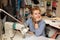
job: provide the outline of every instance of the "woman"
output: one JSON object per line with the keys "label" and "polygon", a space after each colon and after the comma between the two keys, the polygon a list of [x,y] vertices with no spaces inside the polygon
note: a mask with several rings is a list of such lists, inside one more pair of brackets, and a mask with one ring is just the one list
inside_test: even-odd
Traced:
{"label": "woman", "polygon": [[44,32],[45,28],[45,23],[42,19],[41,14],[41,9],[40,11],[39,7],[35,6],[36,7],[32,8],[31,13],[31,18],[29,18],[26,22],[26,23],[29,27],[30,28],[30,32],[28,33],[35,34],[37,36],[45,36],[45,30]]}

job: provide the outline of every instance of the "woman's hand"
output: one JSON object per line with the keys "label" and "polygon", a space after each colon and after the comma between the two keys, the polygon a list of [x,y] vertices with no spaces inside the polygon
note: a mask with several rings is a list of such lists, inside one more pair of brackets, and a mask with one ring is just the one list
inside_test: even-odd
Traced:
{"label": "woman's hand", "polygon": [[38,30],[38,23],[35,23],[34,25],[36,30],[37,28]]}
{"label": "woman's hand", "polygon": [[29,31],[28,33],[31,35],[34,35],[34,33]]}
{"label": "woman's hand", "polygon": [[48,39],[51,40],[56,40],[54,39]]}
{"label": "woman's hand", "polygon": [[57,34],[60,34],[60,31],[57,30]]}
{"label": "woman's hand", "polygon": [[24,23],[24,19],[22,18],[17,19],[22,23]]}

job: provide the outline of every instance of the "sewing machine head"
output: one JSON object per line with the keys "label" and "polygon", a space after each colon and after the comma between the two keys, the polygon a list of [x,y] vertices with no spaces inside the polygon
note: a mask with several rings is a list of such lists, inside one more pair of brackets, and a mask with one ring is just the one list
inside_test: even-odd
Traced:
{"label": "sewing machine head", "polygon": [[[13,34],[11,32],[13,32],[13,29],[20,30],[22,35],[25,35],[28,32],[29,28],[26,26],[26,24],[14,23],[14,22],[5,22],[4,26],[5,26],[5,30],[6,32],[5,32],[6,34]],[[10,31],[10,33],[8,33]],[[10,35],[11,37],[12,35]],[[10,30],[8,31],[8,30]],[[8,31],[8,32],[7,32]]]}
{"label": "sewing machine head", "polygon": [[20,25],[20,29],[19,29],[23,35],[27,33],[29,29],[26,24],[18,24]]}

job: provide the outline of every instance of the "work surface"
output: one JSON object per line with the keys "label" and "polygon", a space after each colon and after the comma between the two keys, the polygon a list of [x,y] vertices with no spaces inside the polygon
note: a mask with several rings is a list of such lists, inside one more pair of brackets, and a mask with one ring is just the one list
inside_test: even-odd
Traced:
{"label": "work surface", "polygon": [[54,40],[56,39],[47,38],[42,36],[38,37],[34,36],[36,35],[31,35],[29,34],[25,35],[25,38],[21,37],[21,35],[17,35],[17,33],[13,39],[14,40]]}
{"label": "work surface", "polygon": [[6,36],[6,34],[3,38],[5,39],[2,40],[54,40],[56,39],[48,38],[47,38],[43,36],[36,37],[35,35],[26,34],[25,37],[21,36],[23,35],[19,33],[21,32],[16,32],[14,36],[10,37]]}
{"label": "work surface", "polygon": [[43,19],[45,22],[45,23],[50,25],[58,29],[60,29],[60,18],[59,17],[51,18],[44,17]]}

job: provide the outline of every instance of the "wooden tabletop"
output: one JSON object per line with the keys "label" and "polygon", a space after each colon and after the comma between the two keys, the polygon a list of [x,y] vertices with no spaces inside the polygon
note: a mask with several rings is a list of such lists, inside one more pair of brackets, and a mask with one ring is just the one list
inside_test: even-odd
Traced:
{"label": "wooden tabletop", "polygon": [[59,29],[60,29],[60,18],[59,17],[51,18],[45,18],[44,16],[43,20],[47,23],[46,24],[52,25],[51,26],[56,28]]}

